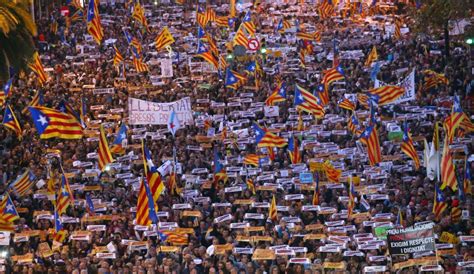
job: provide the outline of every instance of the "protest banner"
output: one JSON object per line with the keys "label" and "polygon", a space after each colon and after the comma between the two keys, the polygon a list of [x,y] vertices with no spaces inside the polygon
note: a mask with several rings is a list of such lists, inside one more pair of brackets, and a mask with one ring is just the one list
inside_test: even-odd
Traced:
{"label": "protest banner", "polygon": [[190,125],[194,123],[193,120],[190,97],[186,97],[174,102],[164,103],[159,103],[142,100],[133,98],[129,98],[128,102],[129,110],[129,125],[165,125],[168,123],[169,117],[174,110],[181,124]]}
{"label": "protest banner", "polygon": [[388,246],[390,254],[411,254],[416,252],[420,252],[435,251],[435,240],[433,232],[433,223],[427,223],[429,224],[417,225],[411,227],[400,229],[392,229],[387,231]]}

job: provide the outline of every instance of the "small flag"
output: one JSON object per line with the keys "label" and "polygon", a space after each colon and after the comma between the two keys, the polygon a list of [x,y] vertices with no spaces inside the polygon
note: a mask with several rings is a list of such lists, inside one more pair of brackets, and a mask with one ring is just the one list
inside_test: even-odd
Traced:
{"label": "small flag", "polygon": [[22,138],[22,130],[20,125],[13,111],[10,106],[11,105],[6,105],[5,111],[2,124],[6,127],[10,129],[16,134],[17,138],[21,140]]}
{"label": "small flag", "polygon": [[98,155],[98,165],[100,170],[103,171],[106,169],[107,165],[108,165],[114,161],[114,160],[110,151],[104,129],[102,125],[100,125],[100,129],[99,144],[97,153]]}
{"label": "small flag", "polygon": [[176,131],[180,129],[181,127],[180,122],[178,119],[178,115],[173,111],[170,115],[167,125],[169,132],[172,133],[173,137],[175,136]]}

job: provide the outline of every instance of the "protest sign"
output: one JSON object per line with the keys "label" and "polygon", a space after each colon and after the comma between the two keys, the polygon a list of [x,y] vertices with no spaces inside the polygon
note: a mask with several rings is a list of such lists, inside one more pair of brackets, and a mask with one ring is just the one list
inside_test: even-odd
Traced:
{"label": "protest sign", "polygon": [[387,231],[388,246],[390,254],[411,254],[416,252],[420,252],[435,251],[435,240],[433,232],[433,224],[429,223],[425,224],[401,229],[392,229]]}
{"label": "protest sign", "polygon": [[129,108],[129,125],[166,125],[172,112],[174,111],[178,118],[181,124],[189,125],[193,124],[193,120],[190,97],[186,97],[177,101],[168,103],[159,103],[142,100],[133,98],[129,98],[128,104]]}

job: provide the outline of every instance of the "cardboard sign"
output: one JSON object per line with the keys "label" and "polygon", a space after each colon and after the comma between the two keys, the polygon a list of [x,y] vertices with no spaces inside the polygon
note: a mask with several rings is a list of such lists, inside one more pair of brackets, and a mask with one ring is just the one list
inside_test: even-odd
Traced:
{"label": "cardboard sign", "polygon": [[432,222],[427,224],[417,225],[410,227],[402,229],[392,229],[387,231],[388,246],[390,254],[410,254],[420,252],[435,251],[435,240],[433,230],[433,226]]}

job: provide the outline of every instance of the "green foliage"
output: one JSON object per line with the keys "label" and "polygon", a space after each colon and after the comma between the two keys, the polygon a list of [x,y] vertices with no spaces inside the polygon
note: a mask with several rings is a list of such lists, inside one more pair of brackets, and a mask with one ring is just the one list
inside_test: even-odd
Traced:
{"label": "green foliage", "polygon": [[36,35],[36,26],[28,10],[28,0],[18,0],[14,1],[8,0],[0,0],[0,82],[6,81],[10,77],[9,72],[9,67],[15,68],[15,70],[26,69],[29,61],[35,51],[35,47],[32,37]]}

